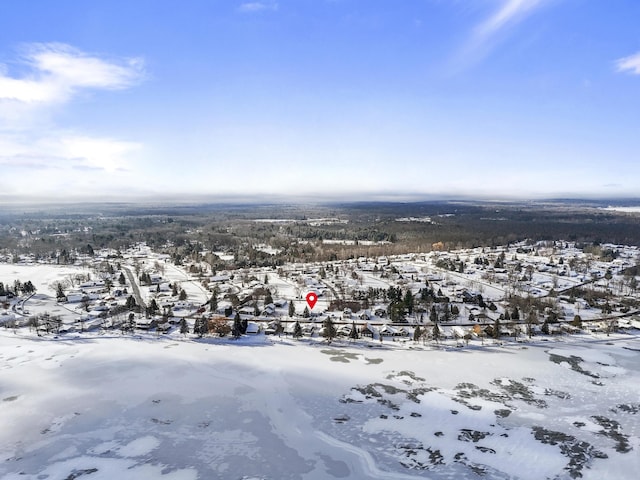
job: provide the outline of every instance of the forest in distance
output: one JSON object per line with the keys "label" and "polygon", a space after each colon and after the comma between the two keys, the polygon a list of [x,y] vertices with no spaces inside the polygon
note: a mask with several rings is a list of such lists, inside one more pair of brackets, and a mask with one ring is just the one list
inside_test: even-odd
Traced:
{"label": "forest in distance", "polygon": [[[89,248],[125,248],[134,242],[145,242],[153,248],[166,251],[176,260],[191,253],[196,246],[233,255],[237,267],[274,266],[289,262],[340,260],[362,256],[386,255],[502,245],[525,240],[538,241],[561,239],[586,244],[606,243],[640,245],[640,214],[630,210],[614,210],[611,205],[628,206],[640,203],[631,201],[554,200],[556,201],[506,202],[439,201],[406,203],[372,202],[303,205],[285,204],[148,204],[102,203],[75,205],[15,206],[0,211],[0,249],[9,259],[24,254],[34,255],[36,260],[72,262],[71,252]],[[264,252],[259,245],[269,245],[274,251]]]}

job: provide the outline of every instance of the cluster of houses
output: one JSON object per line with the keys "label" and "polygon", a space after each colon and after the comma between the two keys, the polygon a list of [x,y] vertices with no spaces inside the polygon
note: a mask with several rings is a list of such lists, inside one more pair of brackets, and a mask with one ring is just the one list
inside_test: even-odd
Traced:
{"label": "cluster of houses", "polygon": [[[168,256],[155,253],[143,243],[119,254],[119,260],[130,270],[142,266],[146,282],[129,283],[130,276],[119,271],[82,282],[65,292],[66,306],[77,314],[84,327],[128,325],[141,330],[173,333],[185,319],[191,332],[197,319],[214,316],[227,318],[230,325],[236,315],[246,322],[247,333],[292,334],[298,321],[305,336],[321,336],[323,322],[329,318],[335,323],[338,336],[350,336],[354,324],[360,336],[376,339],[413,338],[416,326],[432,328],[431,305],[420,303],[420,291],[429,285],[444,302],[436,301],[435,307],[443,338],[455,338],[491,336],[496,320],[504,319],[512,307],[506,299],[509,294],[539,298],[554,297],[554,315],[561,321],[545,327],[549,333],[576,333],[581,329],[569,323],[579,313],[585,322],[582,330],[608,332],[614,327],[620,329],[640,328],[637,318],[628,308],[623,316],[623,305],[615,299],[639,299],[624,270],[639,264],[640,252],[636,247],[606,245],[601,248],[615,252],[614,258],[602,260],[569,243],[552,242],[529,245],[525,243],[491,249],[476,249],[370,258],[363,257],[319,264],[287,264],[278,269],[264,268],[221,271],[210,275],[188,277],[191,282],[202,282],[202,295],[181,299],[176,294],[175,285],[151,265],[168,262]],[[371,290],[386,290],[390,287],[410,291],[415,299],[414,307],[403,323],[391,323],[388,300],[371,294]],[[605,319],[594,302],[571,295],[570,289],[583,286],[611,294],[614,318]],[[158,309],[150,314],[144,311],[132,314],[127,305],[131,296],[140,293],[146,302],[154,301]],[[523,326],[508,320],[500,322],[500,335],[514,337],[524,333]],[[317,293],[320,305],[303,315],[300,307],[307,292]],[[115,255],[114,251],[96,251],[90,261],[96,265]],[[0,323],[15,321],[15,313],[5,308],[0,315]],[[352,308],[327,309],[336,300],[348,302]],[[454,305],[457,311],[443,321],[442,313]],[[215,290],[218,300],[212,312],[209,301]],[[541,331],[541,325],[531,325],[535,334]],[[540,324],[549,312],[540,311]],[[292,301],[296,304],[295,314],[289,310]],[[269,292],[270,301],[265,304],[265,292]]]}

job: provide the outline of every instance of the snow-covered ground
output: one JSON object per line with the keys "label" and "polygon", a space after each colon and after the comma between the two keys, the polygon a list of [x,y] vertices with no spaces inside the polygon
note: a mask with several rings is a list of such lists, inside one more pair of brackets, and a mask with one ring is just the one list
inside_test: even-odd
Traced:
{"label": "snow-covered ground", "polygon": [[60,281],[71,275],[80,274],[85,274],[90,271],[85,268],[74,266],[44,264],[24,265],[0,263],[0,280],[6,283],[7,288],[11,286],[14,280],[19,280],[22,282],[31,281],[34,285],[39,293],[55,297],[55,284]]}
{"label": "snow-covered ground", "polygon": [[413,343],[357,344],[278,340],[260,335],[239,340],[211,339],[190,342],[169,338],[94,335],[37,338],[24,331],[0,330],[0,472],[2,480],[135,479],[302,479],[507,478],[530,479],[554,478],[635,479],[640,466],[640,344],[636,335],[562,337],[562,341],[478,347],[425,347]]}

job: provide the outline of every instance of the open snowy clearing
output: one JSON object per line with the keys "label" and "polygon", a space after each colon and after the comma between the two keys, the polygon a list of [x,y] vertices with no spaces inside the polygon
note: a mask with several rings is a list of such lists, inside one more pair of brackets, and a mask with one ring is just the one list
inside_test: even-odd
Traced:
{"label": "open snowy clearing", "polygon": [[45,264],[25,265],[0,263],[0,279],[8,286],[12,285],[13,281],[18,280],[22,282],[31,281],[36,288],[38,293],[50,296],[55,298],[55,283],[65,280],[68,276],[78,274],[87,274],[89,270],[78,266],[58,265]]}
{"label": "open snowy clearing", "polygon": [[124,479],[165,478],[173,480],[244,478],[277,479],[371,478],[376,479],[425,478],[571,478],[616,479],[635,478],[640,464],[640,343],[635,336],[617,336],[535,344],[465,349],[424,347],[412,343],[371,347],[273,340],[263,336],[234,340],[185,341],[151,337],[40,338],[4,330],[0,336],[0,479]]}

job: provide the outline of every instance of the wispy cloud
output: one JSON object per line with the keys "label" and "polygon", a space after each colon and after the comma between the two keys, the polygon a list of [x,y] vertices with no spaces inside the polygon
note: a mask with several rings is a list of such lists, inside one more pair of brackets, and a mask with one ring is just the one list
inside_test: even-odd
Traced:
{"label": "wispy cloud", "polygon": [[617,71],[620,72],[626,72],[637,75],[640,75],[640,52],[636,53],[636,54],[626,57],[620,59],[615,62]]}
{"label": "wispy cloud", "polygon": [[19,79],[6,74],[7,67],[0,69],[0,100],[11,100],[28,103],[41,103],[64,102],[80,89],[121,89],[129,87],[138,82],[144,76],[144,65],[141,59],[135,58],[116,61],[110,61],[80,51],[66,44],[52,43],[48,44],[32,44],[24,47],[24,52],[19,62],[29,71]]}
{"label": "wispy cloud", "polygon": [[277,2],[266,2],[257,1],[253,2],[247,2],[243,3],[239,6],[238,10],[243,13],[255,13],[265,11],[276,11],[279,7]]}
{"label": "wispy cloud", "polygon": [[544,1],[542,0],[505,0],[499,8],[488,18],[476,27],[475,32],[475,42],[481,42],[485,41],[503,29],[514,24],[523,19],[526,15],[530,13]]}
{"label": "wispy cloud", "polygon": [[17,171],[32,172],[24,191],[37,187],[68,185],[81,181],[86,183],[100,171],[100,178],[105,179],[105,174],[119,177],[130,162],[133,154],[142,148],[141,144],[107,136],[88,135],[75,128],[65,128],[55,121],[56,115],[69,105],[77,94],[84,90],[100,91],[126,89],[140,82],[145,76],[143,60],[136,58],[115,59],[86,53],[65,44],[51,43],[25,45],[12,65],[17,67],[19,74],[14,74],[4,64],[0,66],[0,164]]}
{"label": "wispy cloud", "polygon": [[455,70],[461,70],[479,62],[488,56],[495,47],[502,34],[519,23],[534,12],[540,6],[550,0],[500,0],[498,8],[494,9],[490,15],[474,27],[467,41],[455,59]]}

